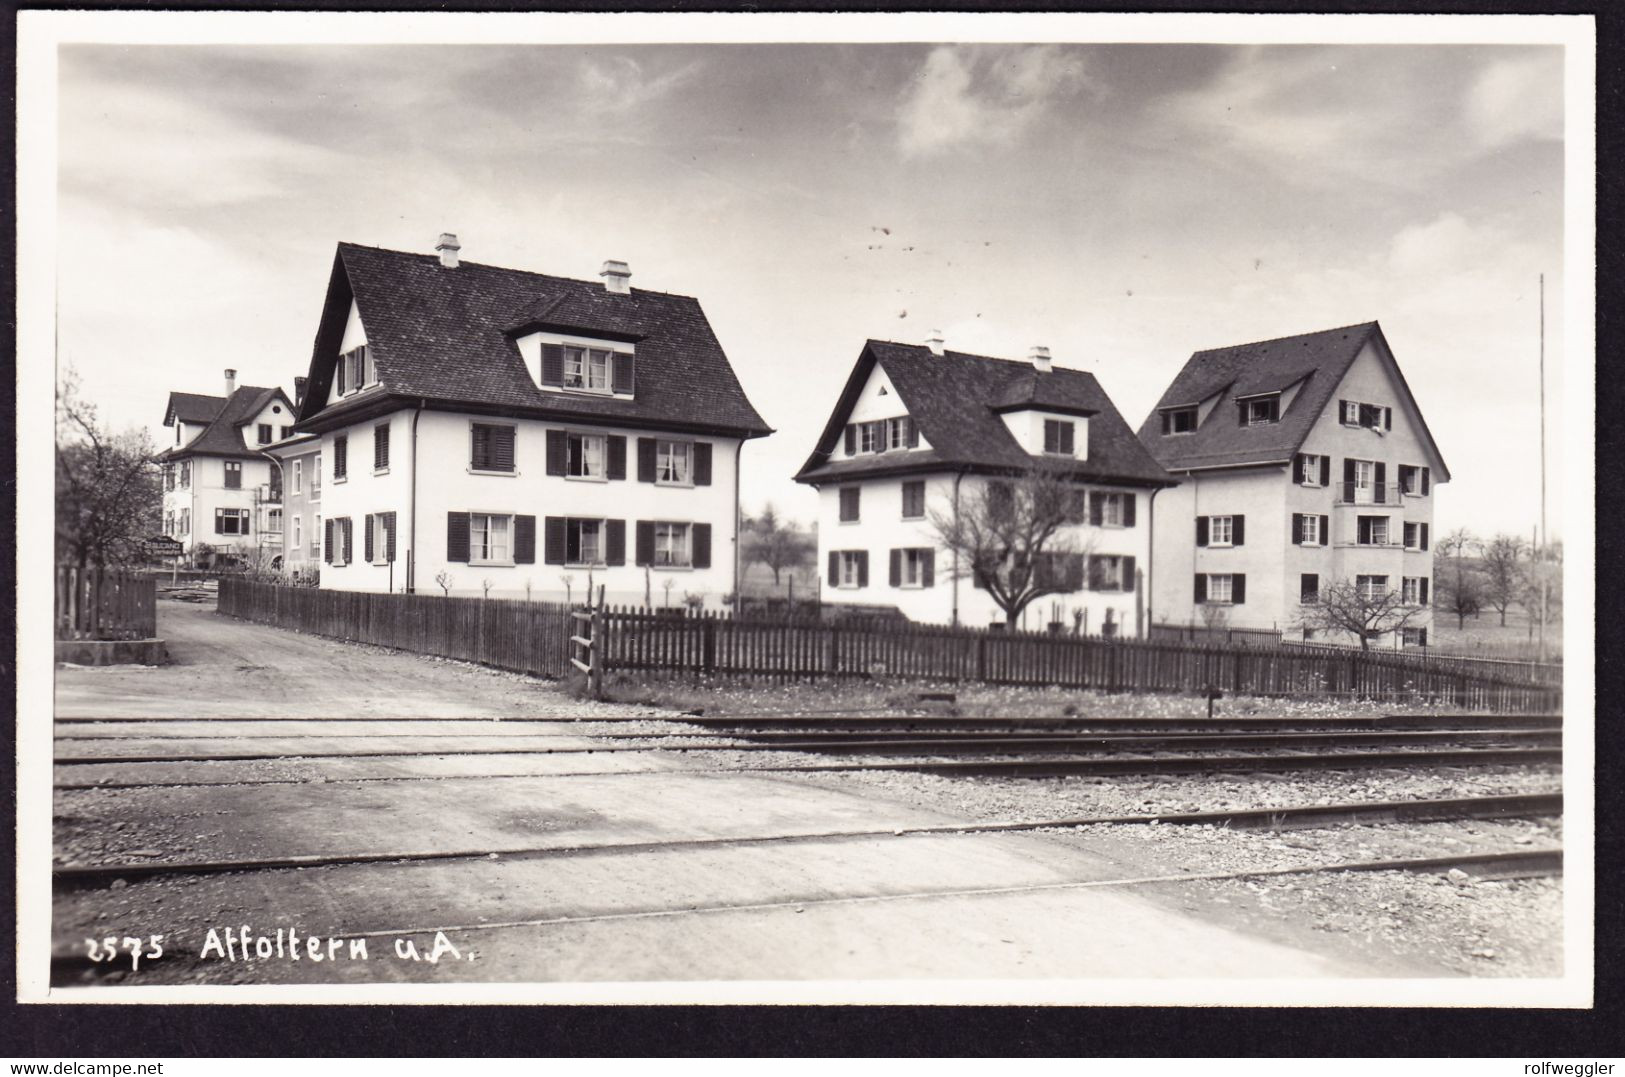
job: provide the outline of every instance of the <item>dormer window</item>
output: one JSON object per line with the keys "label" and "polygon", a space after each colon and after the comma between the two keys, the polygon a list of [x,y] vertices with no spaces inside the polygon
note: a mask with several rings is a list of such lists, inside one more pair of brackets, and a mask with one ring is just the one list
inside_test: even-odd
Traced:
{"label": "dormer window", "polygon": [[1050,419],[1044,419],[1044,450],[1045,454],[1075,456],[1074,436],[1075,432],[1075,424],[1070,421]]}
{"label": "dormer window", "polygon": [[919,447],[919,432],[909,416],[849,424],[845,433],[845,450],[847,455],[871,454],[910,449]]}
{"label": "dormer window", "polygon": [[564,346],[564,387],[595,392],[611,392],[612,351],[582,347]]}
{"label": "dormer window", "polygon": [[1279,407],[1280,399],[1278,393],[1266,396],[1249,398],[1240,402],[1241,425],[1250,426],[1273,424],[1279,420]]}
{"label": "dormer window", "polygon": [[343,396],[358,392],[363,388],[376,382],[376,374],[368,345],[363,344],[340,355],[336,368],[336,383],[338,395]]}
{"label": "dormer window", "polygon": [[[540,350],[539,386],[569,391],[602,394],[632,394],[634,386],[634,355],[630,352],[584,342],[568,343],[541,343]],[[539,372],[532,366],[531,371],[534,376]],[[522,352],[529,346],[521,343]]]}
{"label": "dormer window", "polygon": [[1339,400],[1340,418],[1342,425],[1384,431],[1392,429],[1392,409],[1389,407],[1349,400]]}
{"label": "dormer window", "polygon": [[1183,407],[1163,410],[1161,414],[1163,436],[1194,433],[1197,427],[1198,411],[1197,407]]}

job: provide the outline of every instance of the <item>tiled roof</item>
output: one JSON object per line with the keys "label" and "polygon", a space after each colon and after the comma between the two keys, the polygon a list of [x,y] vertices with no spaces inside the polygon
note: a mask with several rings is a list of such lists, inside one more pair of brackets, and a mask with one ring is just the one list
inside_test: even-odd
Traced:
{"label": "tiled roof", "polygon": [[[1194,352],[1140,428],[1140,438],[1163,466],[1171,470],[1288,461],[1297,452],[1351,364],[1372,335],[1382,336],[1376,321],[1305,334]],[[1295,398],[1276,423],[1249,427],[1238,424],[1236,399],[1279,391],[1302,383]],[[1217,395],[1219,399],[1194,434],[1162,436],[1160,408],[1198,404]]]}
{"label": "tiled roof", "polygon": [[[1092,374],[1058,367],[1040,375],[1029,363],[950,351],[936,357],[926,347],[869,340],[817,448],[796,477],[801,482],[820,482],[852,476],[938,468],[988,471],[1015,470],[1031,466],[1032,458],[1017,442],[996,410],[1028,397],[1037,408],[1052,407],[1088,414],[1087,457],[1076,462],[1078,476],[1108,482],[1171,485],[1175,481],[1151,458]],[[845,457],[837,451],[842,425],[874,362],[882,367],[930,447],[930,451]]]}
{"label": "tiled roof", "polygon": [[[192,454],[217,455],[253,455],[259,448],[250,448],[243,436],[243,427],[279,396],[286,403],[286,397],[278,387],[238,387],[229,399],[197,397],[193,399],[224,399],[224,404],[210,420],[187,420],[211,422],[203,432],[184,445],[172,448],[158,455],[161,461]],[[172,397],[191,394],[172,394]]]}
{"label": "tiled roof", "polygon": [[[352,294],[357,305],[384,395],[508,413],[624,421],[631,425],[665,425],[712,430],[755,438],[772,432],[746,397],[697,300],[689,297],[637,289],[628,294],[609,293],[602,284],[466,262],[453,269],[442,268],[437,257],[340,243],[310,372],[310,386],[299,418],[303,424],[326,410],[338,340]],[[531,324],[549,324],[636,342],[636,395],[632,400],[543,392],[533,381],[513,340],[514,332]]]}
{"label": "tiled roof", "polygon": [[170,392],[164,425],[171,425],[175,422],[195,423],[208,423],[214,419],[226,402],[226,397],[177,392]]}

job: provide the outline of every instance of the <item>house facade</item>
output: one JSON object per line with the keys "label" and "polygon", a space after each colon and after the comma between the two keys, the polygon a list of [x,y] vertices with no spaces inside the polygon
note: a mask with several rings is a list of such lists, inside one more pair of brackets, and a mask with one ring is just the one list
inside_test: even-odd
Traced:
{"label": "house facade", "polygon": [[1151,599],[1155,623],[1282,631],[1283,638],[1353,642],[1305,630],[1304,616],[1332,584],[1350,581],[1367,596],[1396,592],[1415,610],[1403,631],[1374,641],[1378,646],[1425,645],[1432,622],[1433,503],[1437,487],[1451,477],[1381,329],[1376,322],[1194,353],[1142,426],[1139,437],[1164,467],[1185,481],[1162,497],[1153,555],[1157,582]]}
{"label": "house facade", "polygon": [[600,284],[460,261],[456,237],[445,235],[433,256],[339,244],[297,426],[315,440],[298,446],[301,457],[319,456],[321,587],[582,601],[589,585],[603,587],[609,603],[720,609],[737,589],[739,456],[745,441],[771,432],[750,404],[695,298],[631,288],[625,264],[606,261]]}
{"label": "house facade", "polygon": [[294,405],[280,388],[236,385],[236,370],[225,370],[224,396],[171,392],[163,424],[174,429],[174,443],[156,457],[162,472],[164,533],[201,555],[229,554],[269,566],[279,564],[283,551],[283,515],[280,473],[262,450],[293,432]]}
{"label": "house facade", "polygon": [[282,570],[290,576],[301,577],[318,574],[322,559],[321,470],[320,437],[308,434],[297,434],[269,447],[266,452],[275,459],[280,472],[282,494],[283,550]]}
{"label": "house facade", "polygon": [[1076,517],[1050,543],[1051,571],[1066,579],[1061,591],[1038,598],[1022,611],[1018,627],[1039,631],[1053,625],[1090,634],[1137,635],[1144,627],[1145,582],[1150,572],[1151,495],[1174,482],[1141,445],[1092,375],[1054,366],[1044,348],[1024,362],[948,351],[935,335],[924,346],[867,341],[814,451],[795,479],[819,490],[818,538],[824,602],[895,609],[915,621],[979,626],[1006,623],[1006,615],[964,557],[942,540],[940,522],[981,504],[994,485],[1017,482],[1039,462],[1056,469],[1075,490]]}

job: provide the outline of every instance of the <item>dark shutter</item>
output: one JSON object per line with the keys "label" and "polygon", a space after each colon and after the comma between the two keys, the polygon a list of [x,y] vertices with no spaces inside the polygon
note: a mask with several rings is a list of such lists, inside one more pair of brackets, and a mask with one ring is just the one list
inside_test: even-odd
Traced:
{"label": "dark shutter", "polygon": [[1231,578],[1232,584],[1232,604],[1239,605],[1245,603],[1246,579],[1245,574],[1233,574]]}
{"label": "dark shutter", "polygon": [[837,585],[839,581],[839,555],[838,551],[830,550],[827,556],[827,585],[832,587]]}
{"label": "dark shutter", "polygon": [[323,558],[325,562],[331,563],[333,559],[334,545],[334,518],[329,518],[323,521]]}
{"label": "dark shutter", "polygon": [[889,550],[889,585],[894,588],[900,587],[901,583],[903,550],[896,548]]}
{"label": "dark shutter", "polygon": [[863,588],[868,586],[868,551],[860,551],[857,553],[858,563],[858,587]]}
{"label": "dark shutter", "polygon": [[1392,408],[1384,406],[1382,410],[1383,424],[1385,430],[1392,430]]}
{"label": "dark shutter", "polygon": [[712,558],[712,525],[707,523],[692,524],[692,563],[694,568],[701,569],[711,568]]}
{"label": "dark shutter", "polygon": [[1420,550],[1425,551],[1429,550],[1430,528],[1430,524],[1423,522],[1420,526]]}
{"label": "dark shutter", "polygon": [[511,426],[497,426],[492,428],[491,437],[492,466],[494,470],[512,472],[515,467],[515,428]]}
{"label": "dark shutter", "polygon": [[564,476],[567,472],[567,432],[559,429],[547,429],[545,435],[545,474],[552,476]]}
{"label": "dark shutter", "polygon": [[713,464],[713,445],[708,442],[695,442],[693,446],[693,481],[696,486],[708,486],[712,484]]}
{"label": "dark shutter", "polygon": [[339,395],[343,395],[346,391],[347,387],[347,382],[346,377],[348,364],[344,355],[340,355],[336,363],[336,390]]}
{"label": "dark shutter", "polygon": [[1237,547],[1244,545],[1245,539],[1245,516],[1238,514],[1232,516],[1232,546]]}
{"label": "dark shutter", "polygon": [[1136,526],[1137,506],[1137,494],[1127,491],[1123,495],[1123,508],[1122,519],[1124,528]]}
{"label": "dark shutter", "polygon": [[1421,468],[1421,481],[1420,490],[1421,494],[1425,496],[1429,493],[1430,485],[1430,468],[1425,466]]}
{"label": "dark shutter", "polygon": [[470,561],[470,514],[466,512],[447,512],[447,561],[465,563]]}
{"label": "dark shutter", "polygon": [[364,518],[364,558],[367,563],[371,563],[374,559],[374,514],[366,514]]}
{"label": "dark shutter", "polygon": [[1304,454],[1298,454],[1294,456],[1293,471],[1293,482],[1301,484],[1307,481],[1308,457]]}
{"label": "dark shutter", "polygon": [[1128,593],[1133,593],[1136,587],[1135,572],[1135,558],[1131,556],[1125,556],[1121,559],[1122,571],[1122,589]]}
{"label": "dark shutter", "polygon": [[1332,546],[1332,542],[1329,525],[1329,515],[1322,514],[1319,518],[1320,520],[1320,545],[1328,547]]}
{"label": "dark shutter", "polygon": [[566,560],[566,518],[544,517],[544,563],[562,565]]}
{"label": "dark shutter", "polygon": [[490,466],[490,428],[483,424],[471,424],[471,448],[470,467],[476,470],[488,470]]}
{"label": "dark shutter", "polygon": [[1248,410],[1246,402],[1242,401],[1237,401],[1238,426],[1247,426],[1247,414]]}
{"label": "dark shutter", "polygon": [[1387,499],[1386,488],[1386,465],[1382,462],[1375,462],[1374,467],[1374,502],[1378,504],[1385,504]]}
{"label": "dark shutter", "polygon": [[652,564],[654,557],[654,523],[650,521],[637,521],[635,525],[635,539],[634,562],[638,565],[647,565]]}
{"label": "dark shutter", "polygon": [[641,482],[652,483],[656,481],[656,439],[640,437],[637,441],[637,481]]}
{"label": "dark shutter", "polygon": [[605,521],[605,534],[606,564],[610,566],[624,566],[626,562],[626,535],[625,520],[610,519]]}
{"label": "dark shutter", "polygon": [[844,433],[844,444],[845,454],[849,456],[855,455],[857,445],[855,424],[847,424]]}
{"label": "dark shutter", "polygon": [[1209,518],[1205,516],[1198,516],[1196,519],[1196,545],[1199,547],[1204,547],[1208,545],[1209,526]]}
{"label": "dark shutter", "polygon": [[1092,591],[1100,591],[1104,589],[1104,578],[1103,559],[1100,555],[1087,558],[1087,590]]}
{"label": "dark shutter", "polygon": [[387,468],[389,464],[390,434],[390,427],[386,424],[374,427],[374,462],[373,466],[375,470]]}
{"label": "dark shutter", "polygon": [[1206,602],[1206,578],[1205,574],[1197,573],[1194,577],[1194,600],[1196,604],[1202,604]]}
{"label": "dark shutter", "polygon": [[844,487],[839,490],[839,518],[841,522],[854,522],[860,520],[860,501],[861,487]]}
{"label": "dark shutter", "polygon": [[611,480],[624,480],[626,476],[626,458],[627,454],[626,437],[621,435],[610,435],[607,439],[607,477]]}
{"label": "dark shutter", "polygon": [[631,394],[634,392],[635,375],[634,357],[631,353],[617,352],[613,354],[612,366],[613,392]]}
{"label": "dark shutter", "polygon": [[343,540],[343,559],[347,565],[353,562],[353,518],[343,518],[342,522]]}
{"label": "dark shutter", "polygon": [[1089,492],[1089,524],[1098,527],[1103,524],[1103,507],[1105,495],[1099,492]]}
{"label": "dark shutter", "polygon": [[1419,579],[1419,595],[1420,603],[1423,607],[1429,605],[1430,597],[1430,580],[1426,576]]}
{"label": "dark shutter", "polygon": [[907,445],[910,449],[919,447],[920,442],[920,436],[917,423],[911,418],[906,419],[908,434],[907,441]]}
{"label": "dark shutter", "polygon": [[1325,487],[1329,486],[1331,469],[1331,457],[1328,455],[1319,456],[1320,465],[1319,470],[1319,482],[1320,486]]}
{"label": "dark shutter", "polygon": [[335,479],[347,477],[347,436],[342,435],[335,438],[333,450],[334,462],[334,475]]}
{"label": "dark shutter", "polygon": [[392,563],[396,561],[397,546],[396,539],[396,525],[397,515],[394,511],[383,514],[386,539],[386,561]]}
{"label": "dark shutter", "polygon": [[541,384],[545,386],[563,386],[563,346],[558,344],[543,344],[541,350]]}
{"label": "dark shutter", "polygon": [[514,520],[514,564],[535,564],[536,517],[532,515],[515,515]]}
{"label": "dark shutter", "polygon": [[1302,515],[1294,513],[1292,516],[1292,542],[1294,545],[1303,543],[1304,519]]}
{"label": "dark shutter", "polygon": [[1075,430],[1074,424],[1070,422],[1061,423],[1060,452],[1066,455],[1073,455],[1075,450],[1074,438]]}
{"label": "dark shutter", "polygon": [[922,569],[922,585],[926,588],[934,588],[934,566],[935,550],[931,548],[925,548],[920,551],[923,560]]}

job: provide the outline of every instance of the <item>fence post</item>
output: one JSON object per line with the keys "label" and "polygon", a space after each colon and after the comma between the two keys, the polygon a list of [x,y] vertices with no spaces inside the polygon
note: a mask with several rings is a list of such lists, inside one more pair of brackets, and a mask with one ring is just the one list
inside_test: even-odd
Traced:
{"label": "fence post", "polygon": [[987,675],[987,655],[986,651],[988,637],[984,629],[976,638],[975,656],[976,668],[976,680],[985,682]]}
{"label": "fence post", "polygon": [[716,621],[707,615],[703,622],[702,651],[702,669],[704,673],[711,674],[715,672],[716,666]]}

